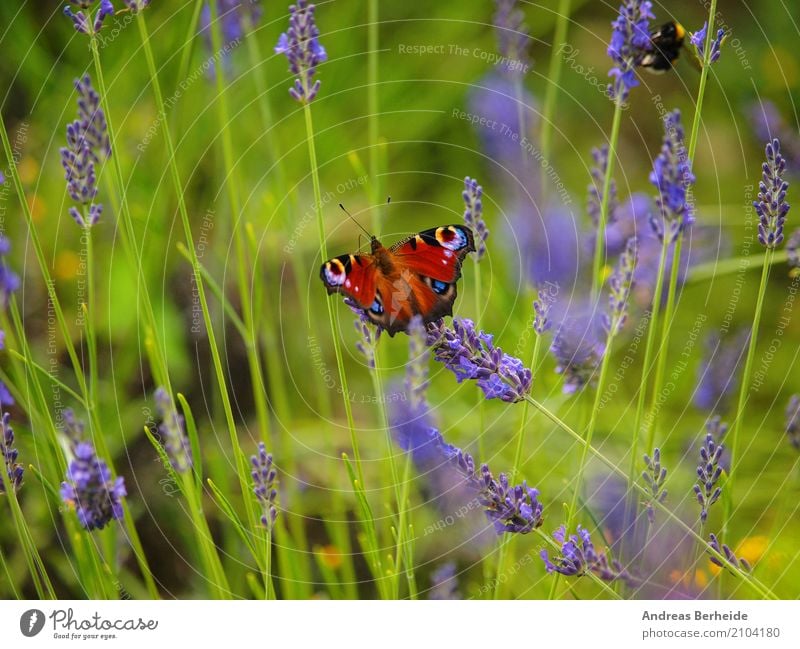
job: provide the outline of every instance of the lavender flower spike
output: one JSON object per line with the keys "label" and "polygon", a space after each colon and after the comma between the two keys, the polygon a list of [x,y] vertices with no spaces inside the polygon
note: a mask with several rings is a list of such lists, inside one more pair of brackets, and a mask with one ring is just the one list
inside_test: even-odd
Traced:
{"label": "lavender flower spike", "polygon": [[289,7],[290,15],[289,30],[281,35],[275,49],[276,53],[285,55],[289,63],[289,70],[296,75],[294,86],[289,89],[290,95],[297,101],[301,103],[310,103],[316,96],[319,90],[320,80],[311,81],[319,64],[327,60],[327,54],[323,46],[318,42],[319,31],[316,25],[314,16],[315,6],[306,0],[297,0],[296,4]]}
{"label": "lavender flower spike", "polygon": [[17,291],[20,285],[20,277],[6,265],[5,256],[9,253],[11,246],[9,239],[0,233],[0,307],[5,307],[8,303],[11,294]]}
{"label": "lavender flower spike", "polygon": [[530,391],[532,382],[532,374],[519,359],[504,353],[501,348],[495,346],[491,335],[481,331],[476,331],[472,320],[455,318],[453,322],[453,329],[448,328],[441,320],[428,325],[428,343],[433,347],[435,360],[442,363],[454,373],[459,384],[466,379],[476,379],[479,388],[483,391],[487,399],[497,398],[512,403],[523,400]]}
{"label": "lavender flower spike", "polygon": [[486,243],[489,233],[482,215],[482,199],[483,189],[476,181],[468,176],[465,179],[465,188],[462,194],[465,203],[464,222],[473,232],[477,251],[475,259],[479,262],[483,258],[486,253]]}
{"label": "lavender flower spike", "polygon": [[141,11],[149,5],[151,0],[124,0],[124,3],[129,10],[134,13]]}
{"label": "lavender flower spike", "polygon": [[493,523],[496,532],[500,534],[504,532],[526,534],[541,526],[543,521],[543,506],[538,500],[539,491],[534,488],[529,488],[525,481],[520,485],[510,487],[506,474],[500,474],[499,479],[494,479],[487,465],[483,464],[481,468],[481,478],[483,486],[478,498],[484,507],[487,518]]}
{"label": "lavender flower spike", "polygon": [[610,336],[616,335],[621,329],[627,318],[628,303],[633,285],[634,273],[638,259],[637,241],[635,237],[631,237],[627,242],[625,250],[621,255],[617,266],[609,281],[610,288],[609,293],[609,312],[603,315],[604,325]]}
{"label": "lavender flower spike", "polygon": [[[719,541],[715,534],[709,534],[709,543],[713,549],[724,556],[730,564],[731,564],[736,568],[740,568],[748,572],[749,572],[753,569],[747,560],[743,558],[737,558],[729,546],[724,544],[720,545]],[[720,567],[727,567],[717,557],[712,555],[710,559],[711,562]]]}
{"label": "lavender flower spike", "polygon": [[800,450],[800,395],[794,394],[790,399],[786,411],[786,423],[785,428],[790,442],[795,449]]}
{"label": "lavender flower spike", "polygon": [[604,581],[610,581],[621,580],[631,585],[637,583],[632,575],[615,559],[609,560],[605,552],[597,552],[593,544],[589,531],[579,526],[576,535],[571,535],[567,540],[565,527],[563,524],[553,535],[554,539],[561,544],[561,555],[550,560],[547,549],[543,549],[540,554],[548,573],[556,572],[566,576],[582,576],[591,572]]}
{"label": "lavender flower spike", "polygon": [[645,0],[625,0],[620,6],[618,18],[612,23],[613,30],[607,53],[615,64],[608,73],[612,80],[608,88],[608,94],[614,100],[623,103],[627,100],[631,89],[639,84],[634,71],[651,47],[650,30],[650,20],[655,18],[652,12],[652,2]]}
{"label": "lavender flower spike", "polygon": [[190,443],[184,431],[185,427],[183,416],[179,414],[171,397],[164,388],[160,387],[154,393],[157,412],[162,421],[158,428],[167,455],[174,470],[179,473],[185,473],[192,468],[192,455]]}
{"label": "lavender flower spike", "polygon": [[566,394],[573,394],[587,386],[593,385],[597,379],[597,372],[605,352],[605,344],[599,338],[594,318],[591,313],[579,313],[578,315],[565,317],[559,326],[550,347],[550,351],[556,359],[556,373],[562,375],[564,379],[562,391]]}
{"label": "lavender flower spike", "polygon": [[108,464],[98,457],[92,444],[77,437],[83,432],[83,428],[70,411],[64,413],[73,458],[70,463],[66,475],[66,481],[62,482],[60,493],[63,502],[76,510],[80,524],[88,531],[102,529],[113,520],[121,520],[124,513],[122,500],[127,494],[123,477],[113,479]]}
{"label": "lavender flower spike", "polygon": [[753,203],[760,220],[758,237],[761,244],[767,248],[773,249],[783,241],[783,232],[785,220],[790,207],[786,200],[786,194],[789,185],[782,177],[786,167],[785,160],[780,152],[780,141],[776,138],[766,145],[766,161],[762,167],[762,179],[759,186],[758,200]]}
{"label": "lavender flower spike", "polygon": [[271,454],[267,453],[265,445],[262,441],[258,446],[258,454],[251,457],[253,490],[262,509],[261,524],[270,531],[277,517],[276,499],[278,494],[275,486],[277,474],[273,466],[273,458]]}
{"label": "lavender flower spike", "polygon": [[695,180],[685,146],[685,140],[680,111],[676,109],[664,117],[665,132],[660,153],[654,161],[654,168],[650,175],[650,181],[659,191],[656,199],[660,214],[650,216],[650,224],[657,237],[662,241],[666,239],[671,243],[682,232],[692,224],[694,220],[692,207],[688,200],[688,193]]}
{"label": "lavender flower spike", "polygon": [[529,38],[529,34],[524,21],[525,17],[516,0],[496,0],[496,10],[493,19],[497,34],[498,46],[498,51],[503,58],[501,64],[509,73],[526,73],[530,62],[527,51]]}
{"label": "lavender flower spike", "polygon": [[63,14],[72,20],[76,32],[87,34],[96,34],[101,29],[106,17],[114,15],[115,11],[113,6],[110,0],[101,0],[93,21],[88,10],[94,0],[68,0],[73,4],[87,11],[87,14],[80,10],[76,13],[68,6],[64,7]]}
{"label": "lavender flower spike", "polygon": [[704,445],[700,449],[700,461],[697,468],[698,483],[694,485],[694,491],[701,507],[700,520],[704,525],[707,519],[709,509],[720,497],[722,490],[718,485],[723,469],[721,465],[721,460],[724,449],[723,445],[715,442],[713,434],[709,432],[706,436]]}
{"label": "lavender flower spike", "polygon": [[655,516],[654,503],[663,503],[667,496],[667,490],[663,488],[667,474],[667,470],[661,464],[660,449],[655,447],[652,458],[645,453],[644,460],[647,470],[642,472],[642,476],[647,486],[649,492],[650,498],[646,505],[648,519],[651,525],[655,523]]}
{"label": "lavender flower spike", "polygon": [[[695,47],[698,57],[704,61],[705,45],[708,29],[707,20],[701,29],[691,35],[690,40],[691,44]],[[717,32],[716,37],[712,40],[710,50],[709,63],[712,64],[719,60],[721,53],[721,46],[725,38],[725,30],[721,28]]]}
{"label": "lavender flower spike", "polygon": [[787,247],[788,261],[789,265],[792,269],[791,273],[797,273],[800,268],[800,228],[797,228],[788,239],[786,249]]}
{"label": "lavender flower spike", "polygon": [[[602,194],[608,162],[608,145],[604,144],[600,148],[594,147],[591,152],[594,163],[590,173],[592,180],[588,187],[587,211],[596,227],[599,222],[601,212]],[[608,212],[607,225],[611,225],[616,219],[618,206],[616,182],[611,178],[609,187]]]}
{"label": "lavender flower spike", "polygon": [[456,565],[452,562],[448,562],[443,564],[432,573],[431,578],[431,587],[429,595],[429,599],[434,600],[458,600],[462,598],[458,590],[458,584],[456,572]]}
{"label": "lavender flower spike", "polygon": [[0,434],[0,457],[4,463],[0,471],[0,495],[12,490],[15,492],[19,489],[23,480],[24,470],[23,465],[17,462],[18,456],[18,451],[14,446],[15,439],[13,430],[9,424],[10,417],[10,413],[2,413],[0,416],[0,426],[2,434]]}

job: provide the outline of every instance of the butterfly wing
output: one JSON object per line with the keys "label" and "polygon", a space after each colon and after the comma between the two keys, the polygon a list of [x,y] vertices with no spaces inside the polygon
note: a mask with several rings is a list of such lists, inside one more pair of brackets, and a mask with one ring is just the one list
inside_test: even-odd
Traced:
{"label": "butterfly wing", "polygon": [[467,254],[475,250],[473,234],[471,230],[461,225],[448,225],[426,230],[394,245],[389,251],[397,258],[398,264],[422,276],[450,284],[456,282],[460,276],[461,263]]}
{"label": "butterfly wing", "polygon": [[365,255],[345,254],[334,258],[324,263],[320,270],[320,276],[329,294],[338,293],[344,294],[354,300],[365,309],[369,309],[374,303],[376,296],[376,287],[379,277],[379,270],[372,255]]}

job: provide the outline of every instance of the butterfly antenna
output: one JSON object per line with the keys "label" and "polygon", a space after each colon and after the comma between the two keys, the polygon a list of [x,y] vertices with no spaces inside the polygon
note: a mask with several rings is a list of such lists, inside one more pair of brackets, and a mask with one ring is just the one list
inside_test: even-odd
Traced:
{"label": "butterfly antenna", "polygon": [[358,222],[343,205],[342,203],[339,203],[339,206],[345,213],[365,234],[371,239],[375,238],[371,233]]}

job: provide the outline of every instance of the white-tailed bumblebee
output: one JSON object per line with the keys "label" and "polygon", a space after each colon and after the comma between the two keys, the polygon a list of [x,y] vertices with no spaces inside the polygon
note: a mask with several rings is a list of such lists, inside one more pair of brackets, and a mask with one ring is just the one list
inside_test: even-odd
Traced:
{"label": "white-tailed bumblebee", "polygon": [[665,72],[671,69],[678,58],[686,37],[686,29],[680,24],[674,20],[663,25],[657,30],[651,33],[651,40],[652,50],[645,55],[640,66],[657,73]]}

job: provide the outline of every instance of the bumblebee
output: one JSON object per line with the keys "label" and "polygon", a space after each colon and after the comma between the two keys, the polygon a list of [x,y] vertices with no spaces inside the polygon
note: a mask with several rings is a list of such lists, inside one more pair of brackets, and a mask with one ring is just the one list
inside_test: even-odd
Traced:
{"label": "bumblebee", "polygon": [[648,52],[641,61],[640,66],[657,73],[665,72],[671,69],[678,58],[686,37],[686,30],[680,23],[673,21],[664,24],[650,35],[651,39],[652,51]]}

